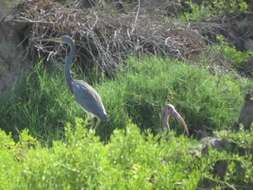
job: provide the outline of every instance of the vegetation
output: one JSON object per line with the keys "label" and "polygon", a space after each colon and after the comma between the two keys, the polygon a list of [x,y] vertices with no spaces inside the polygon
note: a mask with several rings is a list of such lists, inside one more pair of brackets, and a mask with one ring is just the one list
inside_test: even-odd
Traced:
{"label": "vegetation", "polygon": [[231,0],[215,0],[209,1],[211,0],[204,0],[199,2],[201,3],[195,3],[195,2],[191,0],[187,0],[186,2],[191,6],[192,10],[191,12],[184,12],[181,17],[182,20],[191,21],[196,21],[205,19],[210,17],[223,15],[225,14],[229,14],[241,12],[246,12],[248,9],[248,5],[246,1],[247,0],[237,0],[239,1]]}
{"label": "vegetation", "polygon": [[[171,102],[183,113],[190,128],[197,128],[203,125],[211,126],[215,129],[227,127],[231,125],[238,117],[243,98],[243,96],[246,86],[250,84],[247,80],[235,80],[232,75],[221,75],[213,76],[205,69],[190,65],[185,64],[179,61],[173,60],[165,60],[157,58],[147,58],[142,61],[131,59],[128,64],[128,72],[124,75],[120,75],[117,80],[103,83],[100,88],[101,93],[111,116],[112,116],[107,128],[114,126],[118,127],[123,126],[122,121],[127,119],[126,115],[130,117],[135,123],[143,129],[150,128],[154,131],[159,131],[160,125],[160,118],[159,116],[161,108],[166,102]],[[119,97],[113,99],[110,97]]]}
{"label": "vegetation", "polygon": [[232,64],[234,68],[239,70],[244,68],[246,63],[249,58],[253,56],[253,51],[245,51],[243,52],[238,50],[231,44],[230,44],[226,41],[225,40],[223,36],[219,35],[217,35],[217,43],[210,47],[210,50],[215,52],[223,56],[224,56],[225,59],[232,63]]}
{"label": "vegetation", "polygon": [[[65,141],[54,141],[51,148],[43,147],[25,131],[21,135],[20,141],[16,143],[8,136],[4,132],[0,132],[1,142],[0,161],[1,165],[0,188],[8,190],[9,189],[187,189],[191,190],[196,188],[203,178],[215,181],[217,183],[216,188],[225,188],[232,187],[240,189],[239,183],[248,184],[253,181],[252,176],[251,158],[247,156],[240,156],[225,152],[219,152],[215,150],[210,150],[209,155],[200,156],[199,142],[182,136],[176,138],[174,133],[162,134],[158,136],[154,136],[148,132],[145,136],[141,135],[139,129],[129,121],[125,130],[115,130],[110,141],[104,146],[94,134],[94,132],[85,128],[85,123],[81,118],[76,118],[75,125],[67,124],[66,129],[66,137]],[[221,179],[213,174],[213,168],[216,162],[225,159],[230,160],[231,164],[225,178]],[[238,176],[238,169],[232,165],[235,161],[239,163],[244,173],[244,176]]]}
{"label": "vegetation", "polygon": [[[228,128],[237,120],[245,91],[251,83],[245,79],[237,80],[231,75],[221,75],[213,76],[205,69],[175,60],[154,58],[144,58],[142,61],[132,58],[129,61],[127,70],[119,73],[115,80],[107,81],[97,86],[110,116],[109,122],[100,126],[97,131],[103,139],[107,139],[114,128],[124,128],[129,118],[142,129],[150,129],[154,132],[158,132],[161,128],[160,117],[160,112],[163,105],[167,102],[173,102],[179,111],[183,113],[190,128],[196,129],[204,125],[210,126],[214,129]],[[64,77],[63,70],[58,68],[50,74],[39,63],[32,73],[28,74],[24,79],[20,81],[12,91],[0,99],[1,105],[0,112],[2,117],[0,124],[1,128],[15,133],[27,127],[34,136],[47,140],[58,138],[62,136],[63,127],[66,122],[73,122],[73,117],[85,117],[84,113],[74,100],[66,86]]]}
{"label": "vegetation", "polygon": [[[169,30],[145,30],[150,27],[141,19],[143,10],[132,15],[136,22],[129,30],[121,19],[128,17],[122,13],[117,22],[121,25],[102,25],[106,34],[106,40],[101,43],[102,31],[86,22],[88,31],[94,30],[99,33],[90,33],[103,51],[99,52],[95,47],[94,55],[107,56],[118,61],[137,52],[140,57],[129,57],[126,64],[111,78],[107,79],[99,73],[102,65],[92,66],[93,56],[89,57],[90,50],[82,55],[90,62],[80,67],[93,69],[80,74],[74,78],[86,78],[97,90],[101,96],[109,116],[109,120],[94,128],[84,112],[76,102],[66,85],[63,69],[63,65],[46,66],[42,61],[37,62],[32,68],[21,76],[13,88],[0,95],[0,189],[8,190],[45,189],[51,190],[64,189],[68,190],[81,189],[121,189],[181,189],[198,190],[210,188],[215,189],[250,190],[253,185],[253,130],[245,131],[241,125],[234,127],[243,104],[245,93],[253,88],[253,72],[249,69],[247,79],[239,75],[253,55],[252,51],[241,51],[227,41],[226,35],[214,37],[213,44],[208,46],[201,38],[198,46],[189,30],[173,29]],[[188,0],[192,10],[188,9],[179,18],[184,21],[199,21],[210,17],[248,12],[247,0],[217,0],[213,1],[205,0],[198,2]],[[183,131],[174,120],[170,123],[171,131],[164,131],[161,127],[161,108],[167,103],[172,103],[183,116],[191,132],[191,136],[187,137],[183,135]],[[29,11],[33,10],[36,19],[44,18],[44,14],[55,3],[50,1],[41,1],[44,12],[33,2],[34,9],[23,9],[29,15],[33,15]],[[59,16],[63,13],[71,26],[77,18],[83,18],[70,9],[60,9]],[[66,33],[60,26],[60,31],[52,32],[39,22],[32,26],[36,32],[48,31],[50,35]],[[179,57],[182,59],[168,58],[167,54],[176,56],[179,51],[186,54],[192,49],[197,50],[196,54]],[[230,69],[225,69],[216,62],[214,66],[209,58],[214,59],[220,56]],[[159,41],[140,41],[143,37],[142,30],[146,32],[144,38],[152,39],[149,34],[156,37]],[[178,10],[184,6],[184,0],[179,3],[167,4]],[[167,57],[142,56],[143,53],[156,54],[157,50]],[[205,133],[207,128],[209,137],[199,140],[198,131]],[[83,52],[87,44],[76,43],[78,52]],[[163,52],[165,35],[171,49]],[[124,39],[119,35],[117,26],[125,28]],[[117,40],[108,45],[114,39],[111,34],[117,37],[123,49],[118,48]],[[52,45],[40,43],[48,48],[48,52],[52,53]],[[96,17],[96,23],[105,23],[100,17]],[[209,144],[204,141],[211,138],[215,143]],[[117,51],[124,55],[119,59]],[[58,14],[53,16],[59,22]],[[79,24],[75,31],[80,30],[79,26],[85,26]],[[24,6],[32,4],[28,0]],[[213,67],[217,68],[218,72],[213,72]],[[109,17],[110,24],[115,22]],[[47,14],[49,20],[53,14]],[[66,54],[57,47],[57,51]],[[47,26],[58,29],[50,24]],[[68,13],[74,17],[73,21]],[[112,44],[114,48],[108,49]],[[36,17],[37,12],[41,17]],[[118,15],[117,10],[113,14]],[[67,26],[68,30],[74,30]]]}
{"label": "vegetation", "polygon": [[41,139],[45,137],[48,139],[55,138],[62,136],[60,129],[63,127],[66,120],[70,120],[74,115],[78,116],[78,108],[66,87],[63,73],[55,72],[54,76],[49,73],[43,68],[41,62],[34,67],[32,72],[28,74],[18,81],[14,88],[9,92],[5,93],[0,100],[1,107],[0,110],[2,118],[1,117],[0,127],[5,130],[13,133],[13,135],[17,137],[17,133],[21,130],[26,128],[30,130],[30,133]]}
{"label": "vegetation", "polygon": [[[118,75],[114,80],[106,81],[96,86],[102,96],[110,116],[109,122],[100,126],[97,131],[103,139],[108,141],[104,144],[86,122],[83,111],[79,108],[68,91],[64,81],[62,69],[57,68],[52,72],[48,72],[39,64],[25,77],[18,83],[14,89],[1,98],[1,128],[11,131],[13,126],[20,130],[18,141],[14,142],[10,135],[0,132],[0,189],[141,189],[195,189],[207,180],[213,182],[216,188],[250,186],[252,181],[251,154],[249,148],[240,156],[232,152],[210,149],[208,155],[201,155],[201,145],[198,141],[182,136],[177,136],[175,132],[165,133],[160,131],[160,109],[165,102],[172,102],[184,115],[191,130],[206,124],[216,129],[223,129],[218,135],[232,140],[244,148],[246,148],[242,141],[247,141],[247,148],[253,143],[252,135],[242,131],[237,134],[230,135],[226,129],[237,119],[245,88],[250,84],[247,80],[237,80],[231,75],[211,75],[206,69],[175,60],[148,57],[139,61],[134,58],[130,59],[127,68]],[[217,177],[213,169],[219,160],[228,160],[229,168],[225,177]],[[236,163],[243,169],[243,176],[239,175]]]}

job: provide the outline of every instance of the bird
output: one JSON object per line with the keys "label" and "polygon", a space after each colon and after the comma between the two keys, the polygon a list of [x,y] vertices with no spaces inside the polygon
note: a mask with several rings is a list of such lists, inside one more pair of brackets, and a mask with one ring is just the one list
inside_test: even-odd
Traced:
{"label": "bird", "polygon": [[76,80],[72,78],[72,74],[71,67],[73,65],[76,54],[76,49],[74,40],[69,36],[67,35],[63,35],[63,36],[59,38],[53,38],[45,40],[47,41],[51,41],[60,43],[69,46],[70,50],[66,55],[65,58],[64,72],[67,85],[71,92],[74,96],[78,104],[82,107],[84,111],[88,112],[88,114],[99,119],[99,121],[97,124],[101,121],[105,121],[108,119],[108,115],[105,108],[101,98],[97,91],[91,86],[86,82],[82,80]]}
{"label": "bird", "polygon": [[182,126],[184,129],[187,135],[189,135],[189,131],[187,126],[184,120],[181,115],[180,115],[172,104],[166,104],[162,109],[162,127],[165,129],[170,129],[169,124],[169,122],[170,116],[174,117]]}

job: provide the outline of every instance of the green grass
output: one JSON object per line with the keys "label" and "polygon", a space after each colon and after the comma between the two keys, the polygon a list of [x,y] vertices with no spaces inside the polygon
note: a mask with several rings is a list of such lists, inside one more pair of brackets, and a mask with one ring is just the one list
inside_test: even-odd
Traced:
{"label": "green grass", "polygon": [[38,63],[31,72],[24,75],[17,83],[13,89],[1,96],[0,101],[1,106],[0,109],[1,116],[0,123],[0,128],[12,133],[16,137],[20,130],[27,128],[30,132],[30,133],[37,137],[45,140],[55,138],[62,136],[62,130],[66,121],[70,121],[75,116],[80,116],[83,114],[75,102],[74,99],[68,91],[63,74],[59,71],[51,73],[47,72],[40,62]]}
{"label": "green grass", "polygon": [[235,46],[229,43],[225,40],[223,36],[219,35],[217,35],[217,44],[215,44],[209,47],[209,51],[213,53],[215,55],[216,53],[216,56],[220,56],[224,57],[225,60],[231,63],[232,68],[235,68],[236,70],[248,75],[248,76],[252,76],[252,69],[248,69],[249,65],[248,60],[253,56],[253,52],[252,50],[244,51],[237,50]]}
{"label": "green grass", "polygon": [[118,128],[123,127],[129,118],[142,129],[151,129],[155,132],[160,131],[160,114],[162,106],[169,102],[173,104],[184,116],[190,129],[196,129],[205,126],[215,129],[229,128],[237,118],[242,104],[245,91],[248,85],[253,84],[245,79],[238,80],[232,75],[227,74],[213,75],[209,73],[206,69],[191,65],[175,60],[152,58],[146,58],[140,61],[133,58],[128,61],[128,71],[122,74],[114,81],[107,81],[98,87],[109,113],[111,119],[106,125],[102,125],[103,130],[107,129],[108,134],[112,128]]}
{"label": "green grass", "polygon": [[[207,69],[172,59],[161,59],[154,57],[147,57],[140,60],[130,57],[127,67],[116,76],[114,80],[108,80],[94,86],[101,95],[110,118],[108,123],[102,123],[95,131],[90,129],[85,119],[85,114],[77,104],[66,86],[62,67],[50,69],[50,73],[39,63],[17,83],[13,89],[0,96],[0,128],[0,189],[21,189],[72,189],[162,189],[196,189],[202,180],[208,180],[214,182],[216,189],[224,189],[232,186],[241,189],[244,185],[249,187],[253,184],[252,155],[252,133],[241,131],[231,134],[228,129],[238,117],[245,90],[251,86],[253,82],[243,79],[238,79],[231,74],[215,75],[210,74]],[[217,135],[231,140],[246,151],[242,154],[226,151],[219,151],[210,149],[208,155],[201,155],[201,146],[198,141],[181,135],[180,129],[176,130],[175,123],[172,124],[173,131],[168,133],[160,131],[160,110],[166,102],[173,103],[186,120],[191,130],[206,126],[217,130]],[[213,170],[216,162],[226,160],[229,164],[228,170],[225,176],[221,178],[214,175]],[[3,130],[7,132],[12,132],[18,141],[12,139],[11,134],[7,135]]]}
{"label": "green grass", "polygon": [[[190,129],[196,129],[205,126],[215,129],[220,129],[229,128],[237,118],[243,101],[243,97],[247,86],[252,86],[250,81],[243,79],[237,79],[232,75],[212,75],[205,69],[175,60],[154,58],[143,58],[142,61],[132,58],[128,62],[128,68],[124,71],[120,72],[114,80],[106,81],[95,86],[101,95],[106,108],[110,117],[109,122],[103,124],[96,130],[102,138],[107,139],[115,128],[124,128],[129,119],[135,123],[143,130],[150,129],[154,132],[159,132],[161,129],[160,116],[161,108],[168,102],[173,104],[183,115]],[[10,132],[17,136],[18,131],[27,128],[32,135],[46,141],[60,138],[64,135],[63,127],[66,122],[73,122],[73,118],[78,117],[84,118],[85,114],[76,102],[67,88],[63,74],[63,70],[58,68],[51,72],[47,72],[39,62],[33,70],[19,81],[14,89],[8,92],[0,97],[0,112],[1,116],[0,123],[0,128]],[[176,126],[173,122],[172,127]]]}

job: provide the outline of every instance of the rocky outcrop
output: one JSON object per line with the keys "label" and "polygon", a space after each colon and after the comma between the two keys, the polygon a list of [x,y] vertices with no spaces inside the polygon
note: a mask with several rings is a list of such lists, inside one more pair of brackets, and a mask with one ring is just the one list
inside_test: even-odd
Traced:
{"label": "rocky outcrop", "polygon": [[24,69],[27,62],[24,55],[25,53],[24,48],[22,45],[22,40],[18,31],[16,27],[11,25],[6,22],[2,21],[5,14],[3,10],[0,9],[0,18],[1,16],[0,25],[0,93],[4,91],[6,89],[12,86],[12,85],[15,81],[19,75],[20,71]]}
{"label": "rocky outcrop", "polygon": [[245,96],[244,104],[241,110],[238,122],[239,126],[241,123],[245,129],[250,129],[251,126],[253,122],[253,92],[248,92]]}

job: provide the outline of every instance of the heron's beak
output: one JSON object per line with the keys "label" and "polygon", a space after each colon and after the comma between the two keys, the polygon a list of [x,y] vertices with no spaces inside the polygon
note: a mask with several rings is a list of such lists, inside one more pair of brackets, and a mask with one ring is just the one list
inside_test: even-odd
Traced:
{"label": "heron's beak", "polygon": [[187,135],[189,135],[189,131],[187,126],[184,120],[180,114],[175,110],[173,110],[171,114],[172,116],[176,118],[176,119],[181,125],[184,129]]}
{"label": "heron's beak", "polygon": [[40,41],[51,42],[62,43],[62,39],[60,38],[50,38],[48,39],[44,39]]}

